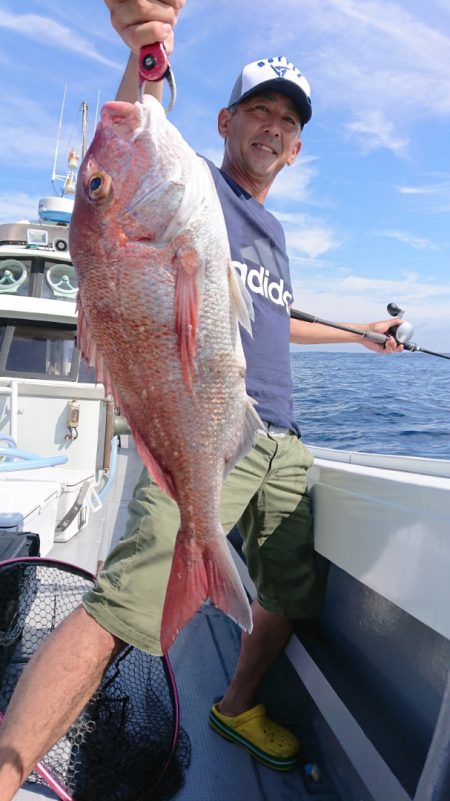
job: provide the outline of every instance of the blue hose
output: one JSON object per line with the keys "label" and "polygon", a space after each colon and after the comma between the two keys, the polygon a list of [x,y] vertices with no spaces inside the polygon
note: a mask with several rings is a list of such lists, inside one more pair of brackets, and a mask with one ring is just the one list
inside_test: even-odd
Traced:
{"label": "blue hose", "polygon": [[[0,472],[5,472],[34,469],[54,466],[68,462],[67,456],[41,457],[35,454],[12,447],[0,448],[0,457],[6,457],[6,461],[0,463]],[[11,461],[16,458],[22,461]]]}
{"label": "blue hose", "polygon": [[13,437],[6,435],[0,435],[0,442],[4,442],[3,441],[8,443],[14,447],[18,447],[16,445],[16,441],[13,438]]}

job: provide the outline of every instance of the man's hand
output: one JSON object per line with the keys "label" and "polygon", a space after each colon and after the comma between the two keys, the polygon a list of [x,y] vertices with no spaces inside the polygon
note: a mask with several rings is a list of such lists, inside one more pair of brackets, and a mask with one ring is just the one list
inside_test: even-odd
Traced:
{"label": "man's hand", "polygon": [[185,0],[105,0],[106,5],[110,11],[112,25],[131,50],[137,54],[142,46],[158,42],[163,42],[168,55],[172,52],[174,39],[173,34],[173,29],[176,24],[179,12],[185,4]]}
{"label": "man's hand", "polygon": [[[391,334],[383,345],[371,342],[365,338],[361,338],[361,343],[367,348],[374,351],[385,353],[401,352],[403,349],[403,345],[398,343]],[[398,327],[404,321],[398,318],[390,318],[390,319],[378,322],[368,324],[365,328],[368,330],[387,335],[387,332],[391,329]]]}

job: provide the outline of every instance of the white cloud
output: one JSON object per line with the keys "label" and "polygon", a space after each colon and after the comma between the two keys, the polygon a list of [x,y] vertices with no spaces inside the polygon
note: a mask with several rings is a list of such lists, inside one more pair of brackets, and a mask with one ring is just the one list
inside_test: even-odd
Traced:
{"label": "white cloud", "polygon": [[395,296],[402,297],[402,303],[419,300],[436,298],[441,300],[444,295],[450,297],[450,283],[446,285],[441,282],[434,283],[421,281],[416,273],[405,273],[395,280],[351,275],[341,278],[339,282],[340,291],[345,293],[349,292],[359,294],[370,294],[372,298],[378,297]]}
{"label": "white cloud", "polygon": [[[10,167],[31,168],[35,171],[43,169],[50,180],[58,132],[58,115],[52,117],[48,109],[48,104],[25,96],[18,90],[12,95],[7,91],[0,89],[0,106],[2,110],[0,163]],[[58,165],[58,170],[66,171],[67,165],[66,159],[69,149],[75,147],[80,153],[82,136],[81,125],[81,113],[78,109],[78,101],[73,114],[70,104],[66,101],[60,138]]]}
{"label": "white cloud", "polygon": [[66,51],[73,51],[85,57],[117,69],[122,69],[123,66],[103,56],[90,41],[81,36],[66,26],[56,22],[50,18],[34,14],[14,14],[0,10],[0,27],[12,30],[19,34],[40,42],[45,42],[46,46],[51,45],[58,47]]}
{"label": "white cloud", "polygon": [[36,220],[38,217],[38,204],[40,196],[27,194],[23,192],[9,193],[4,192],[0,194],[0,223],[12,222],[22,220]]}
{"label": "white cloud", "polygon": [[379,232],[379,235],[386,237],[395,239],[416,249],[422,250],[427,249],[436,250],[440,249],[433,243],[427,239],[415,236],[407,232],[398,230],[387,230]]}
{"label": "white cloud", "polygon": [[270,193],[271,199],[285,199],[291,202],[303,202],[311,200],[310,191],[310,185],[312,181],[317,175],[318,171],[315,165],[316,157],[310,156],[302,158],[301,153],[299,158],[291,167],[287,167],[281,171],[275,180],[271,188]]}
{"label": "white cloud", "polygon": [[357,119],[346,124],[345,128],[359,139],[364,151],[367,152],[380,148],[385,148],[399,155],[405,151],[409,143],[409,139],[396,133],[395,126],[391,121],[384,119],[382,113],[377,110],[370,109],[364,114],[357,115]]}
{"label": "white cloud", "polygon": [[339,314],[341,320],[345,308],[359,309],[361,303],[364,307],[377,308],[386,308],[386,304],[392,300],[408,310],[412,307],[426,308],[428,314],[432,317],[450,322],[448,313],[450,298],[450,284],[427,282],[415,274],[404,274],[395,280],[347,274],[329,270],[324,274],[302,270],[301,275],[295,279],[298,284],[296,295],[301,296],[308,292],[322,300],[327,298],[327,307],[331,303],[334,310],[334,315]]}
{"label": "white cloud", "polygon": [[438,195],[450,192],[450,182],[446,182],[441,184],[417,186],[397,186],[397,190],[400,194],[421,195]]}
{"label": "white cloud", "polygon": [[398,186],[397,190],[400,194],[413,195],[423,195],[436,194],[437,190],[435,187],[415,186]]}
{"label": "white cloud", "polygon": [[0,162],[7,162],[8,165],[17,164],[21,166],[37,166],[41,167],[46,164],[48,164],[50,176],[52,155],[55,149],[56,137],[56,129],[52,136],[50,132],[35,127],[32,137],[28,127],[19,128],[14,125],[9,125],[6,131],[2,131],[2,147],[0,151]]}
{"label": "white cloud", "polygon": [[286,237],[287,249],[291,259],[306,256],[313,260],[329,251],[337,248],[341,243],[331,226],[327,223],[308,215],[297,213],[288,213],[275,210],[274,213],[283,225]]}
{"label": "white cloud", "polygon": [[422,200],[422,204],[423,210],[429,213],[446,214],[450,211],[450,180],[447,179],[439,183],[416,185],[398,185],[396,188],[399,194],[413,198],[416,197],[419,201]]}

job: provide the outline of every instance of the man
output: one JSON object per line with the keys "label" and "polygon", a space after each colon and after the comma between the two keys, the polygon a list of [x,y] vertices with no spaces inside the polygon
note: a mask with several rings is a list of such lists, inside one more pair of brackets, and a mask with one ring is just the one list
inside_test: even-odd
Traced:
{"label": "man", "polygon": [[[263,206],[273,180],[283,167],[293,164],[301,148],[300,132],[312,115],[308,84],[304,76],[283,57],[248,64],[235,84],[227,107],[219,111],[219,132],[226,143],[221,171],[210,165],[225,215],[232,257],[253,298],[255,310],[254,338],[242,337],[247,359],[247,385],[249,394],[256,399],[264,427],[254,448],[230,474],[222,491],[221,518],[226,532],[237,522],[242,533],[249,570],[259,593],[252,607],[254,627],[252,634],[243,634],[236,673],[223,699],[210,710],[210,724],[220,733],[240,745],[269,766],[283,771],[297,764],[300,745],[294,735],[267,718],[264,707],[254,701],[262,677],[289,640],[296,618],[316,616],[320,610],[321,591],[315,567],[310,506],[305,473],[313,458],[301,442],[292,409],[292,391],[289,360],[289,341],[311,343],[360,341],[373,350],[382,349],[352,334],[290,319],[288,310],[292,300],[288,262],[281,226]],[[155,486],[144,472],[134,492],[126,534],[110,555],[94,589],[84,598],[84,606],[73,613],[50,637],[23,674],[0,732],[0,801],[10,801],[35,764],[68,727],[92,695],[112,657],[127,641],[156,654],[160,653],[159,628],[165,590],[178,523],[177,506]],[[118,94],[119,100],[137,100],[137,54],[141,46],[154,41],[163,41],[169,54],[173,44],[173,29],[184,0],[106,0],[114,26],[132,50]],[[396,322],[391,320],[358,327],[385,333]],[[385,345],[386,352],[402,349],[390,336]],[[151,85],[148,90],[161,97],[161,85]]]}

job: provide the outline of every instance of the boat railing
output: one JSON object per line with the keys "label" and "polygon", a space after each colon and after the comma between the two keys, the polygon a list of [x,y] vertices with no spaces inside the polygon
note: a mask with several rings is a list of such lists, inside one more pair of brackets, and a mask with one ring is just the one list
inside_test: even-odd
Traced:
{"label": "boat railing", "polygon": [[10,397],[10,436],[13,441],[17,443],[18,431],[18,383],[17,379],[3,379],[5,383],[0,386],[0,395],[6,395]]}
{"label": "boat railing", "polygon": [[316,459],[324,460],[328,462],[341,463],[360,467],[377,468],[405,473],[419,474],[423,476],[432,476],[450,478],[450,460],[417,456],[340,450],[311,445],[308,442],[308,447],[313,453]]}

